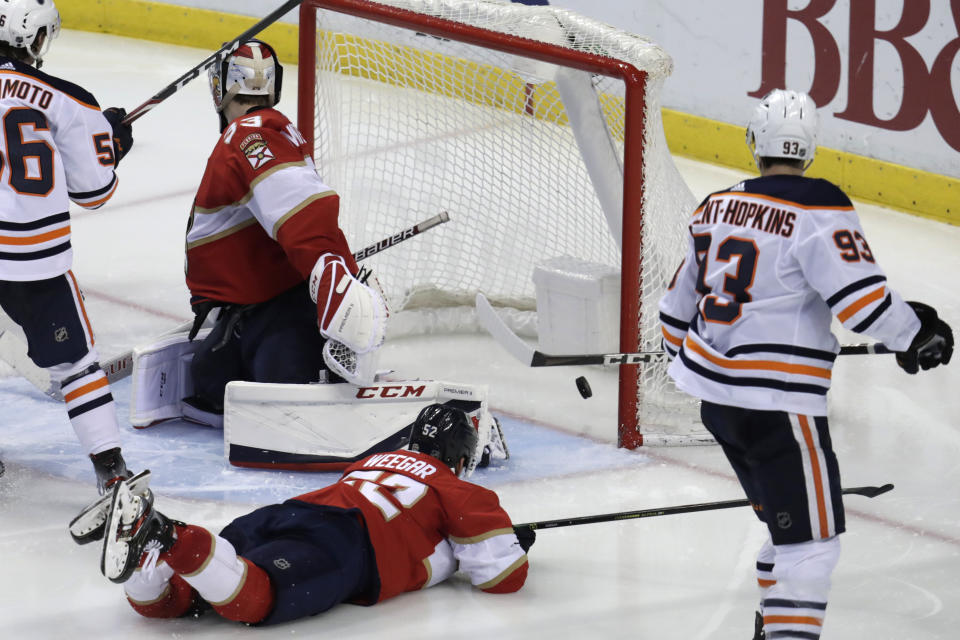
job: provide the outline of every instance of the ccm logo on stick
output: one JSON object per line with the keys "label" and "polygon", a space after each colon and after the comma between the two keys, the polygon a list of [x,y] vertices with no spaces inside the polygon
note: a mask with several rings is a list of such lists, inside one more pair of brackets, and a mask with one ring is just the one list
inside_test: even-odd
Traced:
{"label": "ccm logo on stick", "polygon": [[405,385],[396,385],[392,386],[362,387],[357,390],[356,398],[363,399],[378,398],[392,398],[421,397],[425,389],[425,385],[421,386]]}

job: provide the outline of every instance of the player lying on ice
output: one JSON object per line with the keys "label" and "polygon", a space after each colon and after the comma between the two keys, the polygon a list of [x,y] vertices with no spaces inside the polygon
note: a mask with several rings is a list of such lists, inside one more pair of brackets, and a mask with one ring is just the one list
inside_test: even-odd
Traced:
{"label": "player lying on ice", "polygon": [[[439,583],[460,569],[468,574],[473,585],[489,593],[517,592],[524,584],[528,568],[526,552],[535,540],[533,536],[520,541],[494,492],[463,480],[473,471],[479,449],[477,432],[464,411],[435,403],[424,408],[413,422],[409,450],[373,455],[348,468],[337,484],[259,509],[233,520],[218,536],[200,526],[177,523],[154,509],[152,492],[132,493],[126,480],[115,487],[110,505],[88,507],[71,525],[71,532],[80,543],[103,537],[101,570],[108,579],[122,584],[134,610],[147,617],[172,618],[200,611],[208,605],[225,618],[252,624],[274,624],[320,613],[342,602],[370,605],[407,591],[417,590]],[[84,521],[102,523],[84,531]]]}

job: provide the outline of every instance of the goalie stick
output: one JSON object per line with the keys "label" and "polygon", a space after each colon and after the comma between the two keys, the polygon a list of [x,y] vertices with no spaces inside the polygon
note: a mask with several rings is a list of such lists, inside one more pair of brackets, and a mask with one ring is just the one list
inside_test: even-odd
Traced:
{"label": "goalie stick", "polygon": [[[513,525],[515,530],[527,528],[534,531],[538,530],[604,522],[654,517],[704,511],[708,511],[748,506],[752,503],[746,499],[683,505],[632,511],[628,511],[525,523]],[[845,495],[860,495],[870,498],[876,497],[892,490],[895,486],[889,483],[878,487],[874,486],[855,487],[842,489],[841,493]]]}
{"label": "goalie stick", "polygon": [[[510,328],[496,312],[483,294],[476,294],[476,310],[478,322],[499,344],[519,361],[530,367],[592,365],[632,365],[665,360],[668,356],[662,351],[634,352],[599,354],[583,354],[561,355],[547,354],[535,349],[513,332]],[[840,355],[877,354],[886,354],[895,353],[883,344],[876,343],[872,344],[843,345],[840,350]]]}
{"label": "goalie stick", "polygon": [[[46,370],[36,366],[27,355],[27,347],[19,337],[7,331],[0,330],[0,359],[6,362],[18,373],[50,398],[60,401],[62,397],[58,384],[52,380]],[[353,254],[358,262],[409,239],[432,228],[449,221],[449,212],[443,211],[438,214],[377,242]],[[109,383],[114,383],[131,375],[133,363],[133,350],[131,349],[100,363]],[[186,331],[193,325],[193,320],[189,320],[156,337],[163,337]]]}
{"label": "goalie stick", "polygon": [[226,43],[217,51],[160,91],[148,100],[128,113],[123,119],[123,123],[129,125],[141,117],[196,78],[203,72],[216,65],[221,64],[224,58],[235,50],[245,41],[255,36],[278,20],[288,12],[301,4],[302,0],[289,0],[274,11],[232,40]]}

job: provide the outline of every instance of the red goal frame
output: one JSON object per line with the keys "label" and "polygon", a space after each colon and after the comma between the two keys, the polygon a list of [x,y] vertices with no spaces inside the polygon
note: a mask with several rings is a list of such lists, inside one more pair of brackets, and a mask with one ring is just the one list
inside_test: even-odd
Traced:
{"label": "red goal frame", "polygon": [[[299,28],[299,64],[298,127],[312,149],[314,144],[316,47],[316,13],[318,9],[328,9],[358,17],[363,17],[437,36],[619,79],[625,83],[623,218],[622,223],[620,349],[623,353],[640,351],[640,329],[643,311],[640,304],[643,291],[642,273],[643,225],[642,205],[645,187],[644,154],[647,72],[620,60],[470,26],[364,0],[304,0],[300,7]],[[639,365],[622,365],[619,373],[618,446],[632,448],[643,444],[643,437],[638,427],[638,405]]]}

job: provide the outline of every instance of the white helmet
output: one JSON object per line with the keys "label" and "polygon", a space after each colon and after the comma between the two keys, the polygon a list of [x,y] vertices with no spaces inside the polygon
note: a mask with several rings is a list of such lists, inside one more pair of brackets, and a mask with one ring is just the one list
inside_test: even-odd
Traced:
{"label": "white helmet", "polygon": [[816,137],[818,125],[818,118],[815,104],[806,93],[789,90],[775,89],[763,97],[755,110],[746,130],[746,141],[758,165],[760,157],[783,158],[804,161],[804,168],[809,167],[813,160],[816,148]]}
{"label": "white helmet", "polygon": [[272,97],[273,104],[279,103],[283,71],[275,52],[269,45],[258,40],[250,40],[243,44],[235,51],[227,56],[221,65],[216,65],[210,68],[209,73],[210,86],[217,112],[222,112],[232,99],[237,95],[263,95]]}
{"label": "white helmet", "polygon": [[[0,43],[4,43],[14,48],[27,50],[39,67],[54,38],[59,34],[61,21],[59,13],[52,0],[0,0]],[[41,33],[45,34],[44,38],[39,37]]]}

